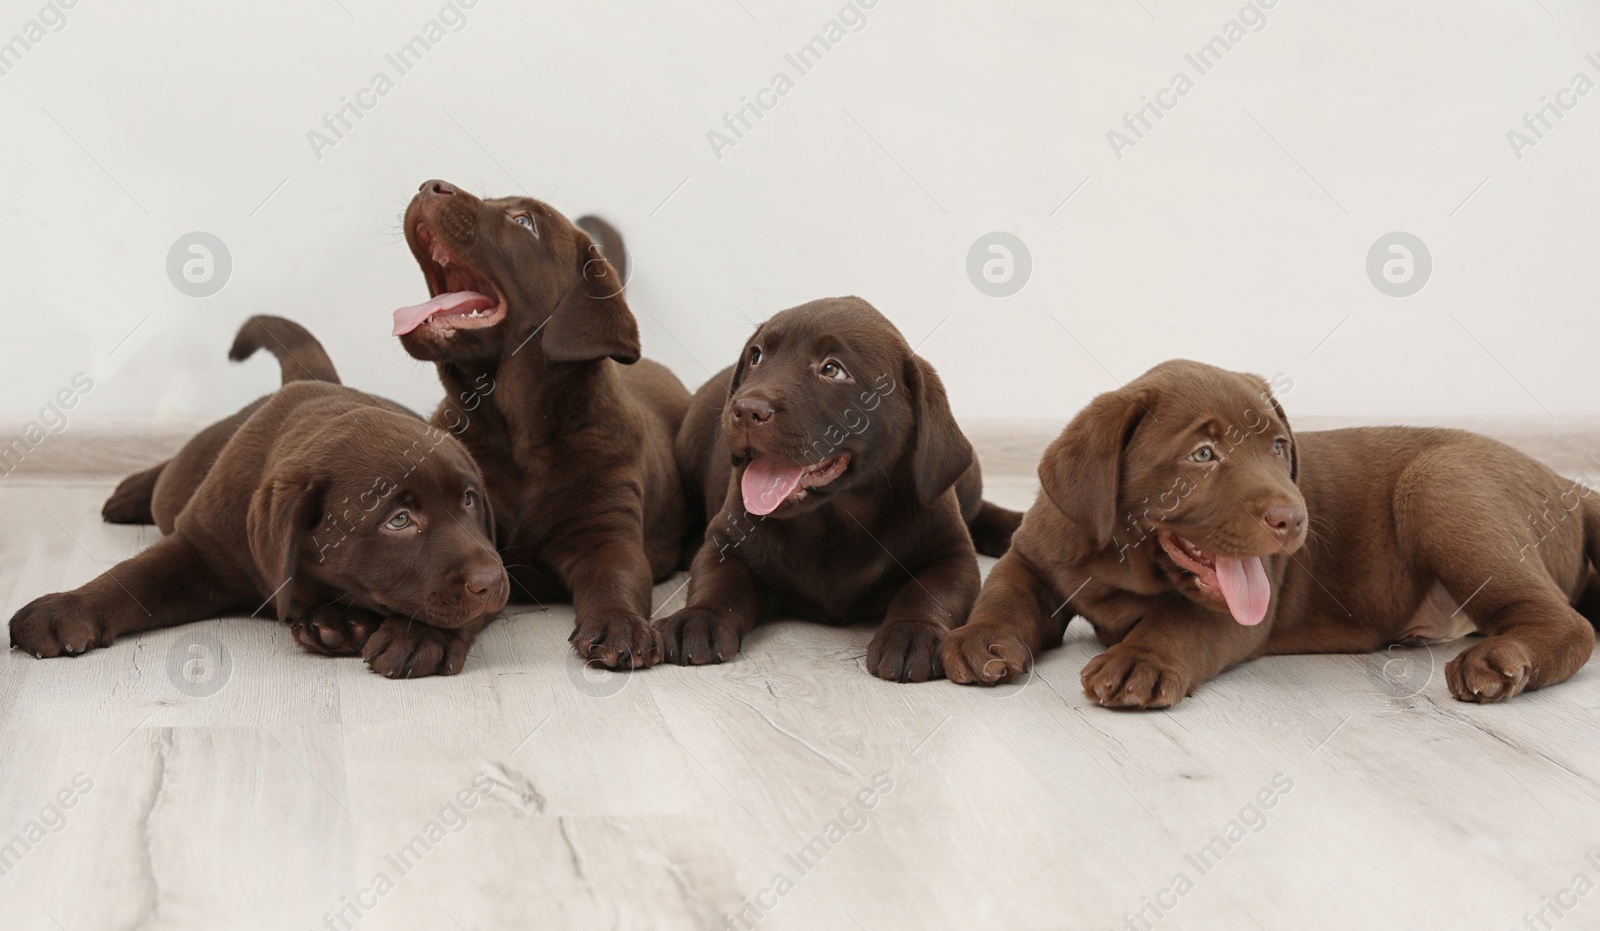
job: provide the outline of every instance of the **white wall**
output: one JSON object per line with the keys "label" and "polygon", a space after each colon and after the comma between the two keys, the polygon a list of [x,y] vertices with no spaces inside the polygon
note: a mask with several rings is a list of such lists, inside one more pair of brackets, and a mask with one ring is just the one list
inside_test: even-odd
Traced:
{"label": "white wall", "polygon": [[[306,132],[387,65],[384,58],[439,13],[440,0],[306,0],[276,4],[76,0],[63,29],[46,35],[0,82],[5,138],[0,254],[11,293],[0,351],[0,416],[29,416],[82,370],[96,381],[78,414],[223,414],[275,385],[275,368],[264,360],[237,370],[223,356],[244,317],[265,311],[300,319],[324,340],[347,382],[425,408],[439,395],[432,368],[412,361],[389,336],[389,310],[426,296],[396,223],[417,183],[437,175],[481,193],[532,192],[573,216],[597,210],[625,231],[637,266],[630,291],[647,350],[694,386],[736,354],[752,320],[816,296],[857,292],[881,307],[943,372],[959,416],[1067,417],[1091,395],[1177,354],[1295,379],[1292,411],[1377,417],[1600,414],[1595,223],[1600,214],[1600,91],[1587,96],[1519,160],[1506,133],[1581,70],[1600,82],[1600,9],[1578,0],[1275,0],[1260,31],[1247,34],[1137,146],[1115,155],[1106,133],[1187,65],[1184,60],[1241,11],[1238,0],[1077,0],[1071,3],[883,0],[736,146],[715,157],[706,134],[841,9],[839,0],[687,0],[575,3],[476,0],[460,32],[449,34],[338,144],[315,157]],[[168,247],[191,229],[216,233],[232,251],[233,275],[222,292],[203,300],[179,294],[164,270]],[[1021,236],[1035,260],[1027,287],[1005,300],[981,295],[965,274],[968,246],[994,229]],[[1432,280],[1404,300],[1379,294],[1364,270],[1369,245],[1392,229],[1418,234],[1433,253]],[[0,40],[38,14],[42,0],[4,0]]]}

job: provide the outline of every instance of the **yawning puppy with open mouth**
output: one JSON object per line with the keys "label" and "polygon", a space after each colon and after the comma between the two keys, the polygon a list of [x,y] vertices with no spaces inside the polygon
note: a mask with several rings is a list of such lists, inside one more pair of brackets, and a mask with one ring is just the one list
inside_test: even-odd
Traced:
{"label": "yawning puppy with open mouth", "polygon": [[938,646],[948,630],[963,621],[979,586],[974,538],[984,552],[1003,552],[1020,516],[982,501],[981,478],[970,446],[954,422],[940,379],[884,317],[858,297],[817,301],[776,314],[750,338],[737,365],[717,375],[700,389],[677,440],[679,463],[692,494],[700,495],[711,524],[705,542],[693,561],[687,607],[659,622],[667,660],[687,664],[722,662],[737,653],[743,636],[764,618],[783,615],[833,622],[884,620],[868,649],[867,668],[880,678],[917,682],[941,675]]}
{"label": "yawning puppy with open mouth", "polygon": [[[409,242],[426,278],[432,297],[423,303],[399,309],[394,314],[394,336],[405,336],[424,326],[429,328],[427,338],[443,340],[449,332],[461,329],[482,329],[496,326],[504,321],[507,313],[506,300],[494,284],[458,259],[418,209],[419,216],[407,226]],[[455,221],[456,236],[467,239],[468,249],[476,244],[477,226]],[[532,232],[533,212],[514,215],[512,222]],[[437,222],[448,223],[455,214],[441,213]]]}
{"label": "yawning puppy with open mouth", "polygon": [[[571,598],[577,615],[571,642],[581,657],[615,669],[652,666],[662,656],[658,636],[649,621],[653,584],[677,569],[689,520],[671,445],[690,399],[684,386],[665,367],[641,358],[637,325],[623,295],[621,237],[596,217],[573,223],[547,204],[527,197],[481,199],[442,180],[423,183],[404,215],[405,236],[429,289],[427,301],[395,310],[393,331],[413,358],[434,362],[447,394],[432,422],[460,438],[483,468],[496,512],[499,545],[510,575],[513,600],[541,602]],[[607,240],[602,249],[586,229]]]}
{"label": "yawning puppy with open mouth", "polygon": [[[1600,590],[1593,568],[1600,559],[1600,506],[1589,488],[1494,440],[1461,431],[1379,427],[1294,434],[1267,381],[1178,359],[1092,401],[1048,448],[1039,468],[1042,491],[986,582],[968,623],[945,641],[944,666],[954,682],[992,685],[1022,675],[1037,650],[1058,645],[1070,617],[1084,616],[1107,649],[1084,667],[1081,681],[1088,697],[1110,708],[1166,708],[1228,667],[1265,654],[1367,652],[1389,645],[1448,641],[1475,631],[1485,636],[1446,665],[1445,685],[1459,701],[1492,702],[1569,678],[1591,656]],[[1527,514],[1548,516],[1530,529]]]}

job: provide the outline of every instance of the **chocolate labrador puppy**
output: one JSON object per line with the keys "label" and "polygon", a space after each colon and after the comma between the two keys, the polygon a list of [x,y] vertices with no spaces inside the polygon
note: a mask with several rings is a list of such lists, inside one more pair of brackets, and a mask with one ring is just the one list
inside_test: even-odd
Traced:
{"label": "chocolate labrador puppy", "polygon": [[969,621],[944,643],[944,666],[954,682],[993,685],[1025,672],[1033,652],[1060,644],[1068,618],[1083,615],[1107,649],[1085,666],[1081,681],[1088,697],[1110,708],[1158,708],[1173,705],[1220,671],[1263,654],[1370,652],[1386,645],[1442,642],[1476,632],[1484,637],[1446,665],[1446,686],[1462,702],[1495,702],[1572,677],[1591,655],[1595,630],[1573,604],[1596,605],[1593,566],[1600,561],[1600,505],[1587,487],[1500,443],[1462,431],[1395,427],[1295,433],[1265,380],[1194,362],[1170,361],[1089,404],[1048,449],[1039,468],[1042,492],[986,583]]}
{"label": "chocolate labrador puppy", "polygon": [[457,433],[483,468],[495,506],[501,547],[517,599],[539,601],[572,598],[578,618],[570,641],[583,658],[614,668],[648,667],[661,659],[660,639],[649,621],[653,584],[679,567],[688,512],[671,447],[689,402],[688,392],[666,367],[641,359],[637,325],[622,294],[622,278],[587,233],[546,204],[524,196],[483,200],[440,180],[424,183],[404,214],[405,236],[426,280],[431,300],[394,312],[394,331],[413,358],[434,362],[448,395],[434,415],[434,423]]}
{"label": "chocolate labrador puppy", "polygon": [[939,646],[946,633],[964,620],[980,585],[973,539],[987,552],[1003,551],[1021,516],[982,501],[980,471],[970,445],[955,423],[939,378],[886,318],[859,297],[818,300],[774,315],[751,336],[737,365],[717,375],[698,391],[677,442],[679,461],[690,488],[703,492],[711,527],[692,565],[687,607],[659,621],[668,660],[685,664],[721,662],[739,651],[741,639],[759,620],[782,613],[835,623],[885,619],[870,645],[866,665],[875,676],[898,681],[922,681],[940,676]]}
{"label": "chocolate labrador puppy", "polygon": [[104,508],[108,520],[133,523],[148,514],[167,536],[75,591],[42,596],[22,608],[10,621],[11,645],[42,658],[76,654],[111,643],[120,635],[271,606],[305,648],[319,653],[361,653],[373,670],[392,678],[457,673],[474,636],[507,601],[507,578],[492,544],[493,524],[481,474],[463,446],[398,405],[339,385],[331,364],[311,335],[286,319],[256,316],[241,329],[230,356],[238,361],[265,347],[279,358],[285,379],[281,389],[196,435],[172,460],[125,479]]}

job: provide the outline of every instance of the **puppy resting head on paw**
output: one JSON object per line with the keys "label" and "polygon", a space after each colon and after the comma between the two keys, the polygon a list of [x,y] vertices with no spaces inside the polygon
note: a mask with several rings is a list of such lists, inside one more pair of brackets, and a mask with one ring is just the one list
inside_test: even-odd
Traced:
{"label": "puppy resting head on paw", "polygon": [[457,629],[492,616],[506,605],[510,586],[494,543],[493,519],[478,467],[456,439],[390,411],[365,406],[308,425],[280,441],[281,455],[272,463],[249,504],[245,527],[254,562],[275,591],[271,599],[281,620],[297,616],[305,606],[332,599],[385,616],[412,620],[443,629]]}

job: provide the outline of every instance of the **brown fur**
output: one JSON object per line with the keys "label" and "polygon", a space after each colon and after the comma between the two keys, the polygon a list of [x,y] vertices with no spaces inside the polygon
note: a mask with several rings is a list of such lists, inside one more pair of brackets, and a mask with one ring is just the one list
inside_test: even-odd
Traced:
{"label": "brown fur", "polygon": [[[280,317],[261,315],[249,318],[241,327],[229,352],[229,358],[236,362],[245,360],[264,347],[279,361],[282,385],[301,380],[315,380],[336,384],[341,383],[336,370],[320,343],[300,325]],[[155,488],[166,462],[125,478],[102,507],[102,519],[109,523],[132,524],[157,524],[152,509]],[[201,432],[205,440],[196,439],[204,448],[219,451],[226,440],[265,399]],[[180,485],[191,489],[197,482],[197,477],[191,476]],[[182,501],[175,501],[168,511],[173,515],[182,507]],[[211,465],[208,461],[193,463],[193,467],[202,471]]]}
{"label": "brown fur", "polygon": [[[1048,449],[1040,465],[1041,493],[986,583],[967,626],[953,633],[943,646],[947,673],[957,683],[996,684],[1022,674],[1036,651],[1058,645],[1069,617],[1083,615],[1107,649],[1084,667],[1081,681],[1088,697],[1111,708],[1169,707],[1224,669],[1265,654],[1369,652],[1390,644],[1448,639],[1465,617],[1485,636],[1447,664],[1445,685],[1457,700],[1488,703],[1563,681],[1584,665],[1593,650],[1594,629],[1573,606],[1584,596],[1600,551],[1600,505],[1584,487],[1494,440],[1461,431],[1392,427],[1293,434],[1267,383],[1256,377],[1174,360],[1091,402]],[[1173,533],[1215,554],[1263,557],[1273,593],[1266,619],[1254,628],[1240,624],[1160,545],[1161,532]],[[1187,458],[1201,442],[1214,447],[1221,461],[1201,464]]]}
{"label": "brown fur", "polygon": [[[641,359],[637,324],[623,296],[621,277],[586,233],[548,205],[525,196],[482,200],[439,180],[424,183],[405,214],[405,233],[432,294],[471,289],[500,299],[501,305],[487,321],[432,320],[400,338],[412,357],[435,362],[448,396],[435,413],[433,423],[457,433],[483,468],[495,503],[500,543],[512,581],[512,597],[525,601],[572,599],[578,617],[570,640],[581,657],[615,668],[645,667],[661,660],[660,640],[650,622],[652,585],[678,568],[688,518],[671,444],[689,403],[688,392],[667,368]],[[447,252],[447,266],[434,260],[436,247]]]}
{"label": "brown fur", "polygon": [[[698,393],[677,440],[678,457],[687,485],[710,519],[710,530],[693,563],[687,606],[660,622],[668,660],[688,664],[721,662],[738,652],[742,637],[761,620],[779,613],[835,622],[885,619],[868,650],[867,668],[884,679],[921,681],[941,675],[938,647],[946,632],[964,618],[978,589],[978,567],[963,515],[971,515],[987,547],[1003,549],[1019,516],[982,502],[980,469],[952,416],[939,378],[882,315],[858,297],[819,300],[775,315],[748,340],[739,364],[712,378]],[[826,462],[847,453],[850,463],[838,478],[762,518],[746,513],[739,483],[746,467],[756,452],[798,464]],[[821,367],[830,360],[843,364],[848,379],[824,378]],[[760,423],[740,413],[749,404],[771,415]]]}
{"label": "brown fur", "polygon": [[[260,611],[270,604],[279,620],[290,623],[301,646],[318,653],[361,653],[374,670],[392,677],[458,673],[474,636],[506,602],[507,581],[492,541],[492,517],[481,474],[462,445],[396,404],[316,378],[333,370],[311,336],[287,321],[258,317],[245,324],[235,350],[270,331],[302,337],[300,361],[290,357],[290,341],[256,341],[278,355],[286,381],[279,391],[197,434],[172,460],[125,480],[106,509],[149,513],[167,536],[75,591],[42,596],[21,609],[10,621],[11,644],[39,657],[71,655],[109,644],[124,634],[194,621],[228,611]],[[411,523],[399,530],[384,525],[403,512]]]}

